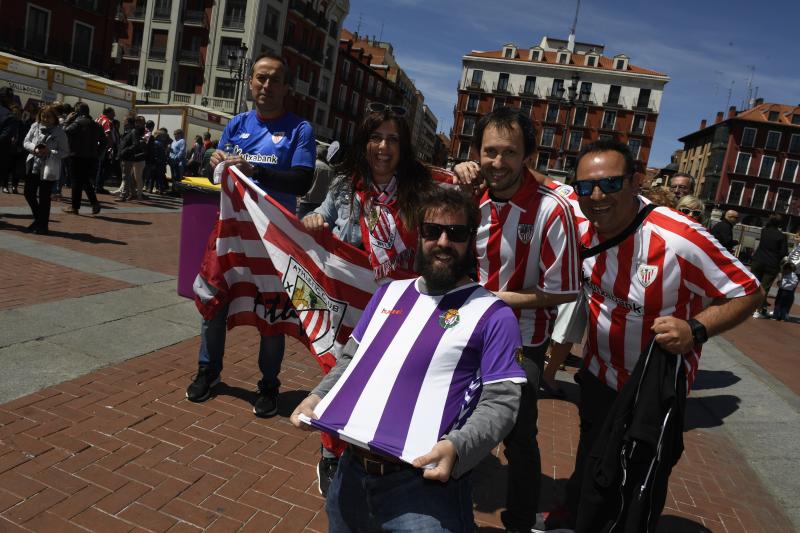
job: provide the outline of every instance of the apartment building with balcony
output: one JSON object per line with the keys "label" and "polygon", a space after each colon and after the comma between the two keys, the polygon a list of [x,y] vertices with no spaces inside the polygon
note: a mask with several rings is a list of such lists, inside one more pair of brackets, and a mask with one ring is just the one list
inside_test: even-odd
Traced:
{"label": "apartment building with balcony", "polygon": [[573,35],[567,40],[544,36],[538,45],[523,49],[510,42],[498,50],[470,52],[463,57],[451,141],[451,155],[457,160],[475,159],[477,155],[471,147],[475,125],[481,116],[498,107],[505,106],[516,108],[533,120],[537,134],[537,153],[533,156],[537,170],[562,176],[574,168],[577,154],[582,147],[600,138],[614,138],[629,145],[634,155],[638,172],[645,172],[664,90],[669,77],[665,74],[633,64],[626,54],[605,55],[604,45],[576,42]]}
{"label": "apartment building with balcony", "polygon": [[29,1],[2,1],[2,18],[0,22],[0,50],[45,63],[58,64],[95,74],[112,77],[118,68],[116,50],[113,45],[124,28],[124,19],[119,9],[119,0],[33,0]]}
{"label": "apartment building with balcony", "polygon": [[687,172],[696,177],[696,194],[705,202],[708,208],[734,209],[739,212],[743,223],[760,226],[771,212],[786,214],[786,230],[797,231],[800,223],[800,106],[764,102],[758,98],[752,108],[739,112],[732,106],[725,117],[722,111],[717,113],[714,123],[709,125],[704,119],[700,124],[700,129],[678,139],[685,144],[678,165],[679,172]]}
{"label": "apartment building with balcony", "polygon": [[[287,108],[314,123],[318,136],[328,139],[327,116],[335,55],[326,63],[322,56],[325,46],[338,41],[328,33],[337,31],[349,8],[349,0],[265,0],[123,0],[121,8],[126,20],[126,30],[119,40],[122,65],[117,78],[142,89],[146,103],[181,103],[199,105],[234,114],[238,111],[234,98],[249,102],[248,79],[251,59],[263,52],[274,51],[286,57],[294,89],[286,101]],[[313,26],[316,40],[307,40]],[[333,46],[334,55],[339,48]]]}
{"label": "apartment building with balcony", "polygon": [[387,104],[401,104],[402,99],[395,85],[388,77],[388,68],[384,65],[375,65],[373,56],[362,47],[356,46],[356,41],[350,32],[343,30],[339,45],[338,59],[333,86],[333,93],[329,123],[334,139],[345,145],[352,143],[355,130],[364,115],[366,106],[371,102],[379,102]]}

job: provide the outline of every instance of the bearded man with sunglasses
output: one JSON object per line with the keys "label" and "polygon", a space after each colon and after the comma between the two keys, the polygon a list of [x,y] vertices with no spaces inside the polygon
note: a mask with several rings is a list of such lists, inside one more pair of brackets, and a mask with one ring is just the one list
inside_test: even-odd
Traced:
{"label": "bearded man with sunglasses", "polygon": [[454,169],[460,183],[485,188],[478,200],[481,216],[476,243],[479,282],[513,308],[523,334],[523,355],[521,363],[526,372],[527,383],[523,388],[520,410],[513,430],[504,441],[506,457],[509,461],[506,509],[500,517],[508,531],[529,531],[536,525],[541,481],[541,461],[537,438],[537,392],[557,305],[575,300],[579,290],[579,263],[576,228],[572,212],[565,198],[552,189],[538,183],[524,163],[535,152],[535,131],[529,118],[510,108],[502,107],[482,117],[477,124],[474,139],[480,162],[463,163]]}
{"label": "bearded man with sunglasses", "polygon": [[469,473],[512,428],[526,377],[516,360],[521,351],[521,338],[516,316],[506,304],[467,276],[474,268],[475,233],[480,217],[472,199],[452,189],[436,188],[421,200],[417,217],[420,222],[415,268],[422,276],[413,279],[394,281],[380,286],[364,310],[337,364],[291,415],[293,425],[308,428],[304,422],[341,436],[350,443],[343,455],[327,493],[326,507],[330,532],[417,531],[469,532],[474,529]]}
{"label": "bearded man with sunglasses", "polygon": [[588,455],[616,397],[629,378],[644,348],[652,337],[668,352],[682,357],[689,390],[696,374],[702,345],[707,339],[739,324],[758,306],[763,294],[755,277],[702,227],[667,207],[654,207],[636,227],[637,215],[651,203],[637,193],[639,189],[632,156],[627,146],[616,141],[599,141],[584,148],[578,157],[574,186],[581,212],[590,222],[581,236],[582,248],[589,250],[620,235],[627,235],[617,243],[593,255],[585,253],[582,265],[583,284],[588,306],[588,337],[585,345],[583,366],[576,377],[581,389],[579,409],[580,436],[574,473],[567,485],[567,505],[573,520],[577,515],[582,480]]}

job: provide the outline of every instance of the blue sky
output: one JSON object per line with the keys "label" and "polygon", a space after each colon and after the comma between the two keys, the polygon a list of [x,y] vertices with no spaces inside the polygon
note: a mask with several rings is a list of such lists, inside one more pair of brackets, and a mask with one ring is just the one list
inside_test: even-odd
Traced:
{"label": "blue sky", "polygon": [[[629,54],[632,63],[668,74],[671,80],[666,86],[649,165],[661,167],[668,164],[671,153],[682,146],[676,138],[697,130],[702,117],[712,122],[717,111],[727,111],[728,92],[731,87],[730,105],[740,107],[745,100],[751,65],[755,65],[753,85],[767,102],[800,104],[800,47],[799,40],[800,0],[765,0],[758,2],[739,0],[675,0],[656,2],[649,0],[582,0],[576,40],[606,45],[606,55]],[[575,0],[507,0],[503,2],[488,0],[350,0],[350,13],[344,25],[353,32],[361,19],[361,34],[374,35],[392,43],[399,63],[415,82],[439,121],[439,130],[449,133],[463,55],[470,51],[499,49],[508,41],[524,48],[539,42],[543,34],[566,39],[574,16]]]}

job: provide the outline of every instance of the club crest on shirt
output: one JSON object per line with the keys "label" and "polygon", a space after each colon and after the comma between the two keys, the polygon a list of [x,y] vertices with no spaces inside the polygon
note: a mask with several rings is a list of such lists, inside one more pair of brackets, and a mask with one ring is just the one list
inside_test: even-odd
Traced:
{"label": "club crest on shirt", "polygon": [[637,269],[637,273],[636,276],[641,285],[645,288],[652,284],[658,275],[659,267],[645,264],[640,264]]}
{"label": "club crest on shirt", "polygon": [[572,191],[571,187],[567,185],[561,185],[555,190],[557,194],[565,198],[567,198],[571,195]]}
{"label": "club crest on shirt", "polygon": [[458,310],[451,308],[440,315],[439,320],[439,325],[444,329],[448,329],[453,327],[457,325],[460,320],[460,316]]}
{"label": "club crest on shirt", "polygon": [[329,351],[333,348],[340,326],[348,306],[347,302],[332,298],[314,278],[312,274],[297,262],[294,258],[290,258],[289,264],[282,281],[284,287],[289,296],[300,321],[316,354],[320,355]]}
{"label": "club crest on shirt", "polygon": [[518,239],[526,245],[530,243],[533,235],[533,224],[519,224],[517,228]]}
{"label": "club crest on shirt", "polygon": [[277,132],[273,133],[271,137],[274,144],[279,144],[285,137],[285,132],[280,131],[282,132]]}

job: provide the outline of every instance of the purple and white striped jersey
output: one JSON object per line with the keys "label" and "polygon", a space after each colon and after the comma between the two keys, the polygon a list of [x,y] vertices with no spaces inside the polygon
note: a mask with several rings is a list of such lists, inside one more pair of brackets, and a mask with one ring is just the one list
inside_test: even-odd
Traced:
{"label": "purple and white striped jersey", "polygon": [[369,302],[351,336],[360,344],[344,374],[314,410],[319,419],[312,421],[313,425],[352,443],[408,462],[428,452],[443,435],[463,425],[477,404],[484,384],[501,381],[526,382],[525,375],[515,357],[520,352],[522,343],[518,322],[510,307],[478,284],[470,283],[438,296],[422,294],[418,289],[418,279],[391,282],[379,288]]}

